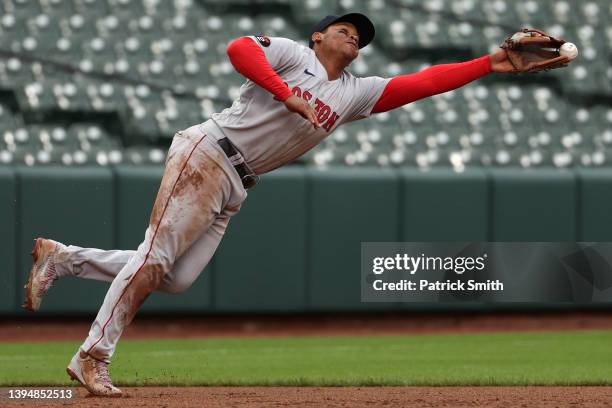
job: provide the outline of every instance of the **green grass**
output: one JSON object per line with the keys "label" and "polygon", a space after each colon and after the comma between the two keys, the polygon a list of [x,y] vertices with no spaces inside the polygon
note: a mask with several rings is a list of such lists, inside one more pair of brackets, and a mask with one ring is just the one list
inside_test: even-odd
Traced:
{"label": "green grass", "polygon": [[[612,385],[612,331],[581,331],[577,332],[518,333],[357,337],[336,337],[168,340],[146,341],[121,341],[111,367],[111,373],[116,384],[126,386],[159,385],[279,385],[307,386],[442,385]],[[49,342],[51,343],[0,344],[0,386],[65,385],[69,382],[64,370],[79,344],[71,342]]]}

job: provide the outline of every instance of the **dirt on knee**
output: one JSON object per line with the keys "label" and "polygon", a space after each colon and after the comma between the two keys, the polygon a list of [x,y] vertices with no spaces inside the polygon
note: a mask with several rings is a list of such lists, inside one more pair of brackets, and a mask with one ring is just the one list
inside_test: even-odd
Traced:
{"label": "dirt on knee", "polygon": [[167,270],[167,265],[160,263],[147,261],[135,274],[132,278],[125,291],[120,303],[119,316],[125,325],[129,324],[142,304],[151,293],[160,285],[164,275]]}

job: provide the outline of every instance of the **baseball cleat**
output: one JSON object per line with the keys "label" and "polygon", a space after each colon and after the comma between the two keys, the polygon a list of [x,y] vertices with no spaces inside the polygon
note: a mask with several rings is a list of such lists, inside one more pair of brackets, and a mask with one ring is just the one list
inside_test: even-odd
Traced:
{"label": "baseball cleat", "polygon": [[40,306],[43,297],[52,285],[53,281],[57,279],[53,257],[57,251],[59,243],[52,240],[41,238],[36,238],[34,246],[31,254],[33,259],[28,281],[24,287],[26,291],[25,301],[23,307],[27,310],[34,312],[38,310]]}
{"label": "baseball cleat", "polygon": [[122,397],[122,391],[113,385],[110,376],[108,369],[108,363],[96,359],[82,351],[78,351],[72,359],[66,370],[71,379],[75,380],[82,384],[90,393],[97,396],[112,397]]}

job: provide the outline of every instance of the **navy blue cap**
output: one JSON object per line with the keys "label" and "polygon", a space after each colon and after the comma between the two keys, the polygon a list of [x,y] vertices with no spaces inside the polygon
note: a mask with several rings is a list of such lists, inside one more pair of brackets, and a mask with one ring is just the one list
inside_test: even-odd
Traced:
{"label": "navy blue cap", "polygon": [[313,49],[314,43],[312,40],[312,34],[316,32],[321,32],[331,25],[340,22],[349,22],[355,26],[359,35],[359,41],[358,48],[362,48],[369,44],[373,39],[375,35],[375,29],[373,23],[365,15],[358,13],[350,13],[342,16],[328,15],[320,21],[311,29],[310,34],[309,47]]}

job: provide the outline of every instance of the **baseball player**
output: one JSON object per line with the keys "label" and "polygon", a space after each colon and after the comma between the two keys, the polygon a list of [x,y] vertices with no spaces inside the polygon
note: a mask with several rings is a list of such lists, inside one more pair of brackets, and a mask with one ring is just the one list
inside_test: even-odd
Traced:
{"label": "baseball player", "polygon": [[234,68],[247,79],[231,107],[213,115],[211,119],[176,133],[168,153],[164,173],[143,241],[136,251],[89,249],[66,245],[49,239],[38,238],[33,249],[33,264],[26,287],[25,309],[36,311],[53,281],[66,275],[112,282],[86,339],[67,366],[67,373],[93,394],[103,396],[121,396],[121,391],[112,384],[107,368],[120,336],[148,295],[155,290],[171,293],[182,292],[192,284],[213,256],[232,216],[238,212],[247,195],[247,190],[256,184],[259,176],[294,160],[312,148],[343,124],[366,118],[373,114],[388,111],[417,100],[457,88],[493,72],[515,72],[504,49],[467,62],[432,66],[419,73],[388,78],[376,77],[357,78],[345,70],[375,35],[374,26],[366,16],[354,12],[341,16],[326,16],[312,30],[308,48],[289,39],[254,36],[236,39],[228,46],[227,53]]}

